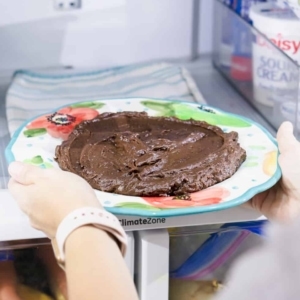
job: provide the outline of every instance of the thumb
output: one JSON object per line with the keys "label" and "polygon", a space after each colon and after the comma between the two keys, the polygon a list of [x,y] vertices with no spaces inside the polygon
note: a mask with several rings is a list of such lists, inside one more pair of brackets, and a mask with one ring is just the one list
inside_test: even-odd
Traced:
{"label": "thumb", "polygon": [[279,128],[278,132],[277,133],[277,138],[279,150],[282,154],[283,153],[292,149],[295,147],[299,147],[300,144],[299,143],[295,137],[293,133],[293,127],[292,123],[288,122],[283,122]]}
{"label": "thumb", "polygon": [[30,185],[35,183],[42,174],[43,170],[39,168],[32,165],[20,162],[14,162],[9,165],[8,171],[12,178],[17,182],[23,185]]}

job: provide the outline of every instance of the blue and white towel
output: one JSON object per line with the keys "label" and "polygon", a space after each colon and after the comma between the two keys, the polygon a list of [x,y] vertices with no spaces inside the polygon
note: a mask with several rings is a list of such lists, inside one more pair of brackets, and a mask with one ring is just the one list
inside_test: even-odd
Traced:
{"label": "blue and white towel", "polygon": [[153,64],[149,64],[119,67],[103,70],[76,73],[68,71],[60,72],[55,71],[47,72],[20,71],[16,72],[7,93],[6,102],[6,109],[9,131],[11,135],[21,125],[28,119],[38,115],[52,111],[58,107],[70,104],[76,102],[94,100],[101,98],[126,97],[148,97],[190,101],[204,103],[205,102],[194,81],[187,70],[181,67],[165,63],[157,63]]}

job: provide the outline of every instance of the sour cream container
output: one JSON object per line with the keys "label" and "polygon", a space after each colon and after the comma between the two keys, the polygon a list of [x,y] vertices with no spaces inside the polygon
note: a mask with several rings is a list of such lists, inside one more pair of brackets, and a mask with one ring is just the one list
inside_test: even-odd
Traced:
{"label": "sour cream container", "polygon": [[[253,63],[253,74],[254,96],[256,101],[267,106],[273,107],[275,102],[280,99],[280,101],[289,100],[295,95],[295,89],[298,89],[299,85],[298,71],[294,64],[290,61],[281,53],[273,47],[259,34],[255,34],[255,38],[252,45]],[[293,60],[300,65],[300,21],[291,10],[287,9],[281,8],[271,3],[260,3],[251,7],[249,16],[254,27],[267,37],[275,45]]]}

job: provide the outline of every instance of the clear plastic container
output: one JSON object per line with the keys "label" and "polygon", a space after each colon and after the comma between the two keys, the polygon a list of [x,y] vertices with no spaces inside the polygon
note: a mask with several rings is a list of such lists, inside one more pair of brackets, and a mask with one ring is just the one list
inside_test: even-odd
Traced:
{"label": "clear plastic container", "polygon": [[213,61],[214,65],[225,77],[257,110],[276,130],[284,120],[291,121],[294,125],[296,134],[298,139],[300,138],[299,85],[299,65],[263,34],[251,25],[251,23],[241,17],[219,0],[215,0],[214,25],[214,30],[213,34],[214,42]]}

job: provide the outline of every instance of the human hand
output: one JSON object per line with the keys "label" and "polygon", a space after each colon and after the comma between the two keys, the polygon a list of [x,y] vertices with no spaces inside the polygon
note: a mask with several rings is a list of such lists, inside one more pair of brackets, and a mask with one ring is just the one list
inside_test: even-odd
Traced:
{"label": "human hand", "polygon": [[9,182],[8,187],[11,193],[16,200],[21,209],[28,215],[32,226],[37,229],[42,231],[51,239],[55,237],[57,229],[59,225],[66,215],[76,209],[88,206],[101,208],[101,205],[97,199],[94,191],[86,181],[80,177],[72,173],[66,172],[56,169],[42,169],[31,165],[18,162],[12,162],[9,167],[9,173],[12,177]]}
{"label": "human hand", "polygon": [[289,122],[284,122],[280,127],[277,134],[278,145],[280,153],[278,161],[282,171],[282,177],[278,183],[270,189],[253,197],[247,204],[253,208],[264,214],[267,218],[279,221],[287,221],[291,220],[300,214],[300,144],[293,135],[293,125]]}

